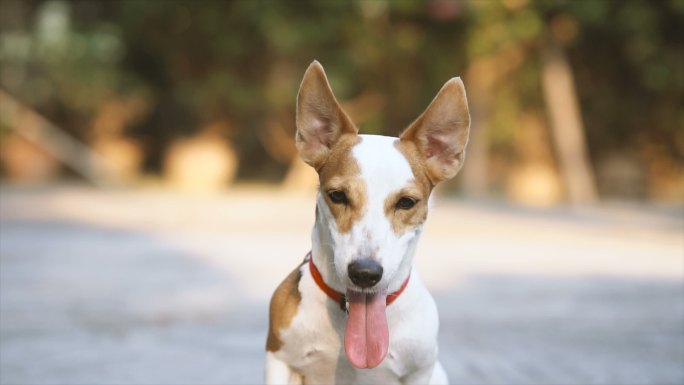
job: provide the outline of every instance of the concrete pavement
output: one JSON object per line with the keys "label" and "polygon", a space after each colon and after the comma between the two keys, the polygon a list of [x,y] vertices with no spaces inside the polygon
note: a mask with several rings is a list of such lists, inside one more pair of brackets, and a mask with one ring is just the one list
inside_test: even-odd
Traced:
{"label": "concrete pavement", "polygon": [[[185,196],[159,190],[101,191],[72,185],[35,189],[0,187],[0,384],[261,384],[269,293],[308,250],[314,203],[311,196],[252,189],[211,197]],[[435,295],[441,315],[440,357],[453,384],[683,384],[684,380],[684,221],[681,208],[647,208],[619,205],[577,209],[532,210],[500,205],[437,200],[417,255],[418,270]]]}

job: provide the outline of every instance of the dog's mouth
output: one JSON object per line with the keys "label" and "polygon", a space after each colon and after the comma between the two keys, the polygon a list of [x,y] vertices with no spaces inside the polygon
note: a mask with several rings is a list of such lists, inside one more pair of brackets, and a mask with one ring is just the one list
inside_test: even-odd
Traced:
{"label": "dog's mouth", "polygon": [[358,368],[373,368],[379,365],[384,359],[388,352],[389,338],[388,326],[386,316],[386,295],[382,293],[376,293],[347,290],[346,295],[349,313],[345,335],[345,352],[352,365]]}

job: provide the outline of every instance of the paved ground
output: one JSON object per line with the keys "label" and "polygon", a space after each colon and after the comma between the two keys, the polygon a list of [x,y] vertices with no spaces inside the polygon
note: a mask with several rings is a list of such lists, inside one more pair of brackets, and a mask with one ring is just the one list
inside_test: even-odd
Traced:
{"label": "paved ground", "polygon": [[[285,194],[274,191],[238,191],[218,197],[189,197],[154,190],[101,192],[81,187],[21,188],[0,187],[0,384],[260,384],[269,293],[307,251],[314,207],[310,196]],[[440,356],[454,384],[684,384],[684,214],[681,209],[631,207],[620,205],[578,209],[532,210],[492,204],[437,200],[417,257],[419,270],[435,295],[441,315]]]}

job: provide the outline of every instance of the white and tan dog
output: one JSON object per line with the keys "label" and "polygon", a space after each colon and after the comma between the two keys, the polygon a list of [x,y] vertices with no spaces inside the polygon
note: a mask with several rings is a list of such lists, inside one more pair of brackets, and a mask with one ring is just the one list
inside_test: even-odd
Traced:
{"label": "white and tan dog", "polygon": [[456,175],[464,160],[470,120],[464,87],[460,78],[453,78],[446,83],[424,113],[407,128],[399,138],[358,134],[357,129],[335,99],[321,65],[315,60],[306,71],[298,94],[296,144],[301,157],[318,172],[320,182],[312,240],[312,250],[305,261],[287,277],[274,293],[270,306],[270,322],[267,343],[265,379],[268,384],[371,384],[440,384],[448,382],[445,371],[437,360],[438,315],[434,301],[412,267],[413,256],[426,219],[431,191],[436,184]]}

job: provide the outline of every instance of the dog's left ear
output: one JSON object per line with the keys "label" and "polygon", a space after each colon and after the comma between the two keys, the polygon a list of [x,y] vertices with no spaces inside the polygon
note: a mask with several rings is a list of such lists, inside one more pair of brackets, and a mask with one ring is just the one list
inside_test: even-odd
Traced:
{"label": "dog's left ear", "polygon": [[331,150],[344,135],[357,135],[357,128],[338,103],[329,84],[323,68],[318,61],[313,61],[306,71],[299,90],[297,102],[296,119],[297,132],[296,137],[296,146],[302,159],[317,170],[325,161],[329,155]]}
{"label": "dog's left ear", "polygon": [[412,142],[416,147],[420,156],[423,160],[428,177],[433,185],[453,177],[457,174],[461,167],[465,158],[465,149],[468,141],[470,122],[470,118],[464,85],[459,76],[449,80],[442,88],[428,107],[400,136],[401,142]]}

